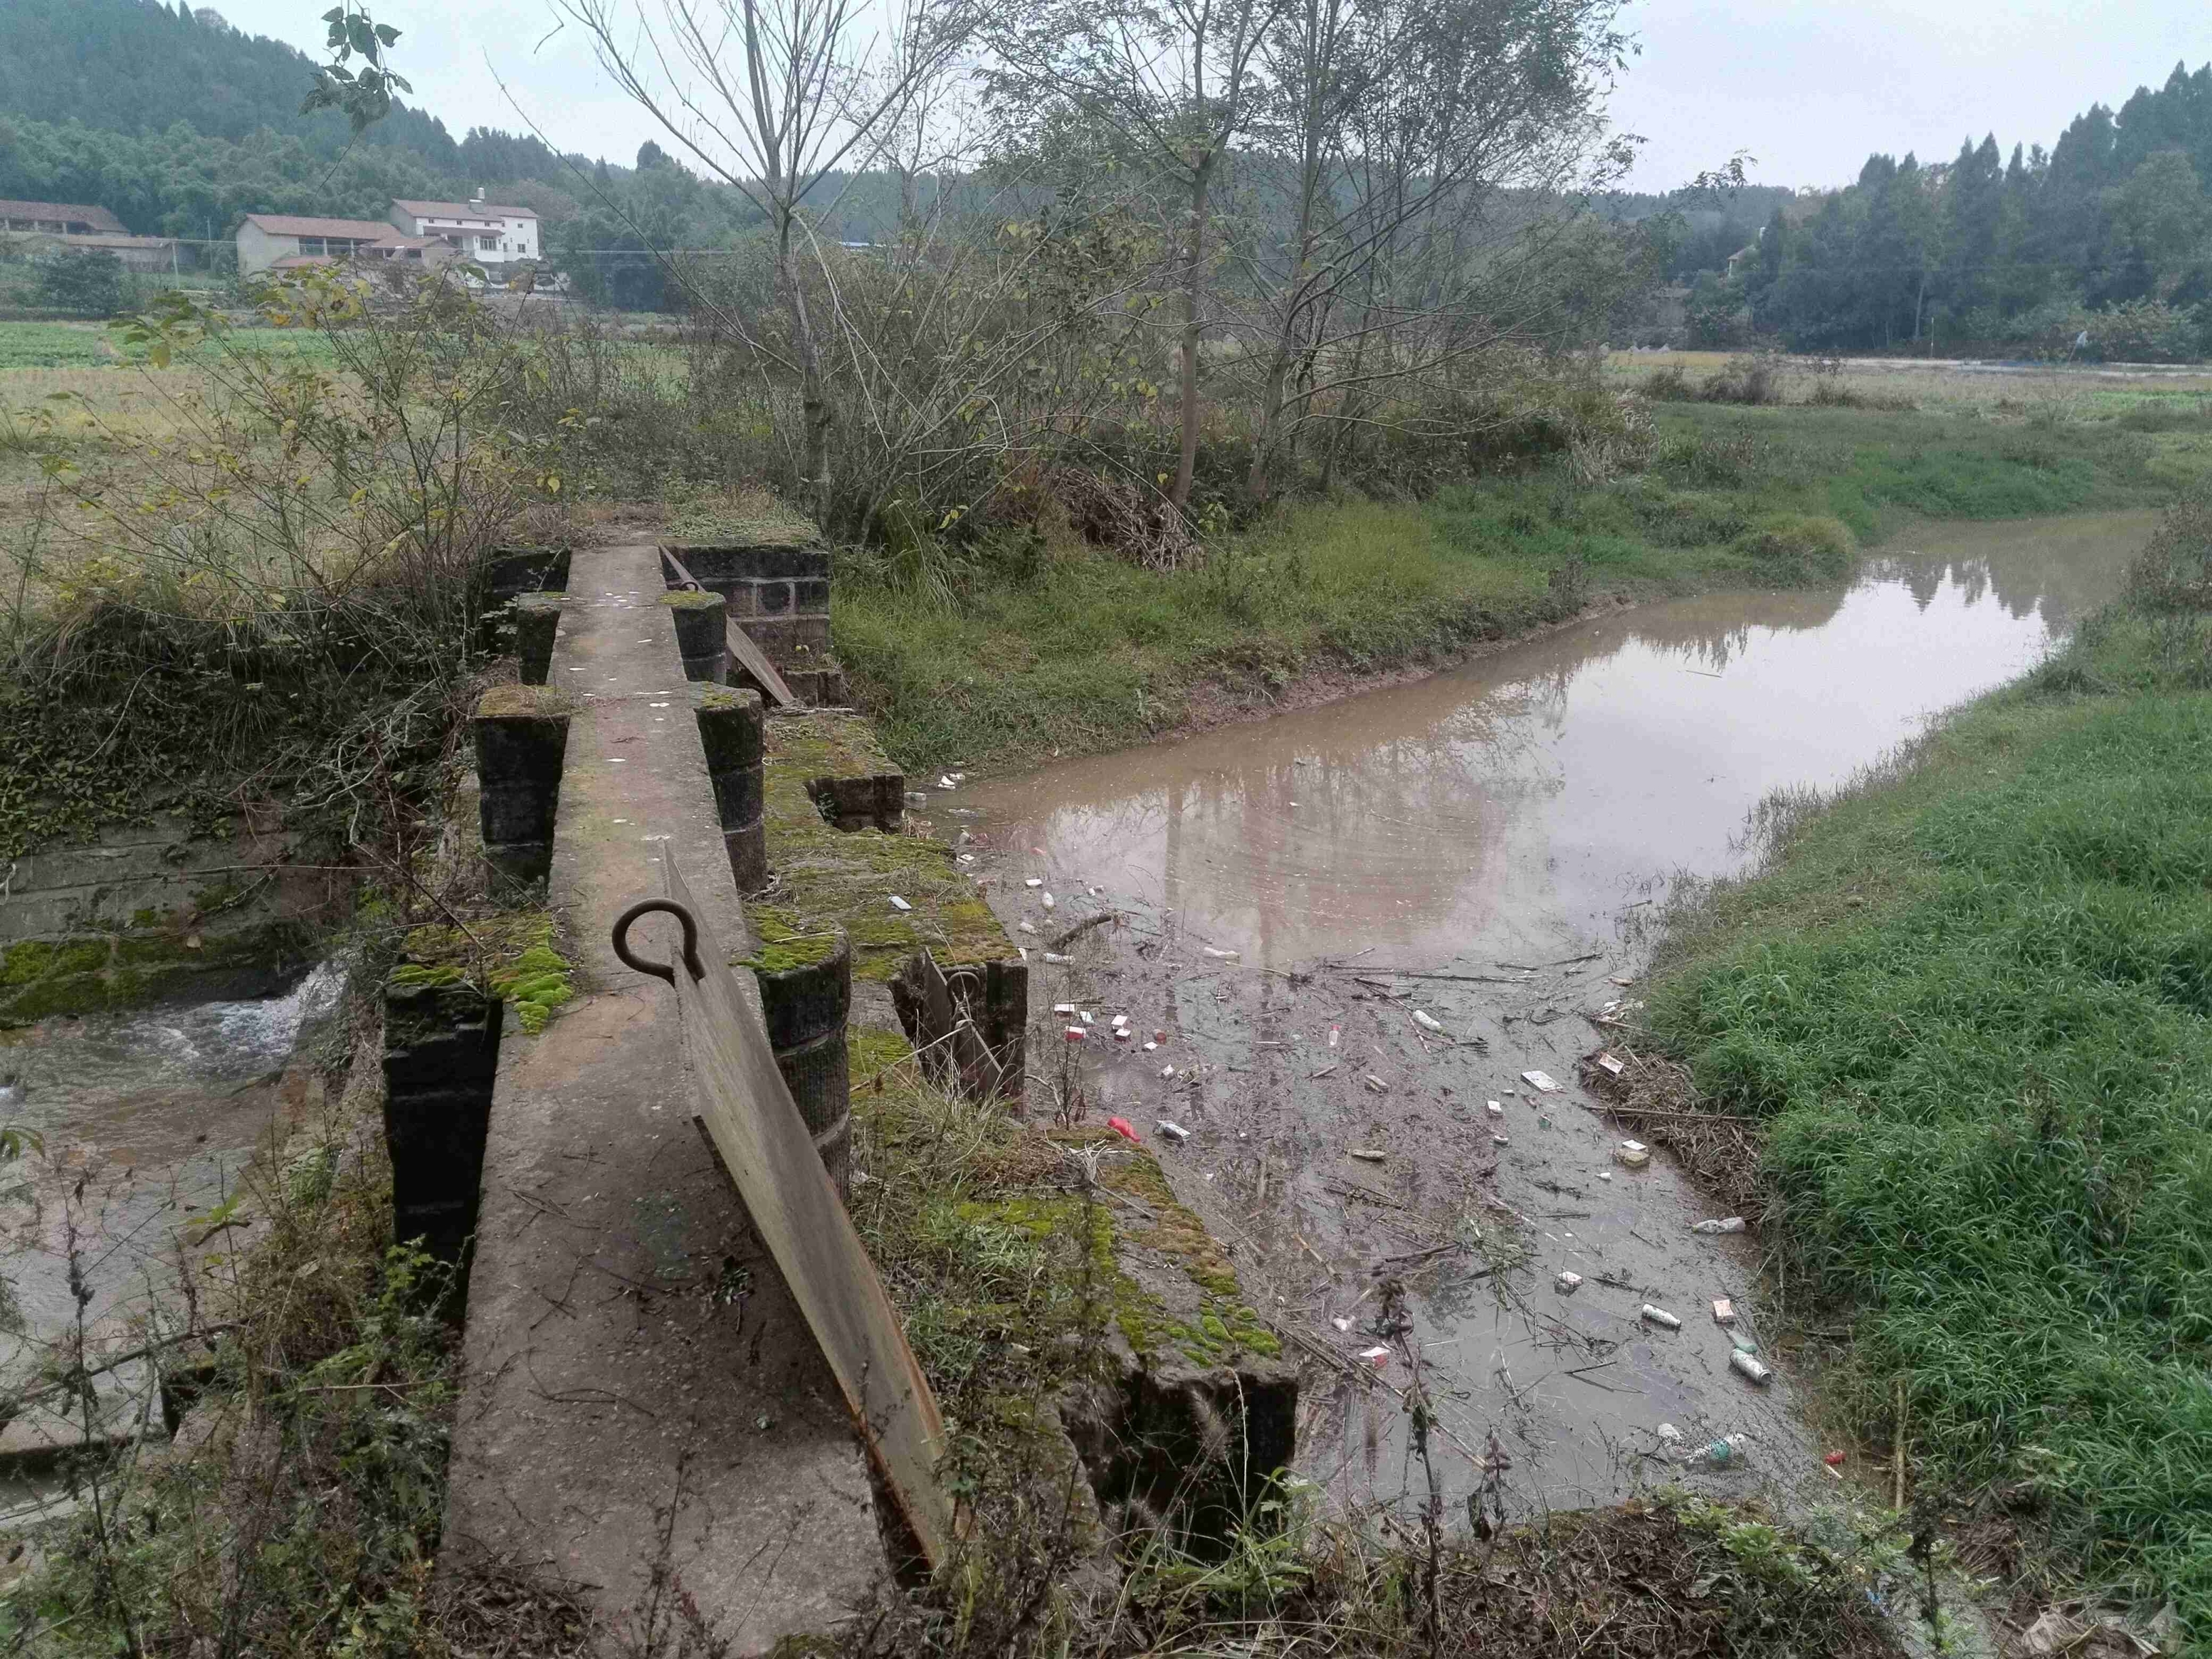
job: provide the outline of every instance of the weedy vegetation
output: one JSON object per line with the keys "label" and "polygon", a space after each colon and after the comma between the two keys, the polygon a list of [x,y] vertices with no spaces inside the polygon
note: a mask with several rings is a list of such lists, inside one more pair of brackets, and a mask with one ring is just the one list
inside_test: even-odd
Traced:
{"label": "weedy vegetation", "polygon": [[2151,1610],[2171,1599],[2196,1644],[2212,1641],[2212,1408],[2202,1381],[2212,1297],[2212,501],[2201,493],[2172,507],[2135,569],[2130,592],[2024,680],[1966,708],[1856,787],[1772,815],[1765,867],[1676,916],[1650,1018],[1711,1109],[1761,1119],[1768,1237],[1803,1323],[1848,1330],[1833,1385],[1841,1412],[1870,1443],[1906,1445],[1917,1490],[1977,1521],[1986,1565],[2014,1583],[2025,1606],[2070,1571]]}

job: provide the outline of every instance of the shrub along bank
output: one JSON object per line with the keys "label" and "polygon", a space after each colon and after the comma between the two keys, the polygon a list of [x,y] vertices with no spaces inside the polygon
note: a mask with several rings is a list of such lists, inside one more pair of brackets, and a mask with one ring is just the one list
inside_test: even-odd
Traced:
{"label": "shrub along bank", "polygon": [[926,538],[846,559],[835,624],[837,647],[896,758],[919,770],[958,761],[979,768],[1128,745],[1226,711],[1278,706],[1316,678],[1368,676],[1433,662],[1572,615],[1588,604],[1715,586],[1832,584],[1848,578],[1856,551],[1914,515],[1990,520],[2155,502],[2212,462],[2212,447],[2192,437],[2148,436],[2103,423],[2052,431],[1943,413],[1795,406],[1743,410],[1692,405],[1659,409],[1643,469],[1594,483],[1579,481],[1567,456],[1443,489],[1424,505],[1353,500],[1285,507],[1249,530],[1219,535],[1205,558],[1170,571],[1141,568],[1045,514],[1036,530],[987,532],[956,545]]}
{"label": "shrub along bank", "polygon": [[1770,1234],[1801,1322],[1850,1328],[1836,1392],[1846,1419],[1885,1449],[1901,1431],[1929,1504],[1974,1501],[2009,1519],[2029,1586],[2041,1567],[2077,1571],[2154,1607],[2171,1597],[2201,1652],[2212,1644],[2212,495],[2172,507],[2124,599],[2035,673],[1960,713],[1892,770],[1784,825],[1765,871],[1678,920],[1651,997],[1651,1020],[1714,1109],[1761,1117]]}

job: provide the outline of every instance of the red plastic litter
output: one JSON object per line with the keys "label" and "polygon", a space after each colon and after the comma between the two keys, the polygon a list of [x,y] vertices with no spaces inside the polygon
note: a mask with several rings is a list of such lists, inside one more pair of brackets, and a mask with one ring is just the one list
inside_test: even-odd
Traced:
{"label": "red plastic litter", "polygon": [[1119,1116],[1112,1116],[1106,1121],[1108,1127],[1134,1144],[1141,1144],[1140,1139],[1127,1121]]}
{"label": "red plastic litter", "polygon": [[1839,1467],[1846,1462],[1847,1454],[1842,1450],[1832,1450],[1824,1455],[1823,1462],[1830,1467]]}
{"label": "red plastic litter", "polygon": [[1080,1042],[1085,1038],[1085,1028],[1079,1026],[1066,1027],[1063,1034],[1064,1041],[1070,1042]]}

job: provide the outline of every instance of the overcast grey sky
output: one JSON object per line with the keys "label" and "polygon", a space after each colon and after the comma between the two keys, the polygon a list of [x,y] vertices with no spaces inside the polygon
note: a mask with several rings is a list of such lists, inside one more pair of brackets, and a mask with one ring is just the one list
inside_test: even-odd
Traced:
{"label": "overcast grey sky", "polygon": [[[1617,125],[1649,139],[1634,185],[1664,191],[1741,149],[1756,158],[1759,183],[1832,185],[1850,180],[1871,149],[1916,150],[1923,160],[1949,160],[1962,137],[1993,131],[2008,153],[2014,142],[2051,143],[2069,118],[2094,100],[2117,106],[2140,84],[2161,82],[2179,59],[2197,69],[2212,56],[2212,10],[2197,0],[1633,0],[1624,18],[1643,45],[1612,106]],[[601,76],[576,28],[559,30],[544,0],[371,0],[374,15],[404,30],[397,66],[416,85],[416,100],[459,135],[473,124],[520,130],[524,123],[498,89],[495,70],[556,147],[626,161],[653,129]],[[234,26],[319,52],[322,0],[212,0]]]}

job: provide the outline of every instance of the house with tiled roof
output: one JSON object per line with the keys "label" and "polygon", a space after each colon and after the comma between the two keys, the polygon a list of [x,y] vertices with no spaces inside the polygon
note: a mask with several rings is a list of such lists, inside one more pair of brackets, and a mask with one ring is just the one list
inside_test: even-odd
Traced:
{"label": "house with tiled roof", "polygon": [[240,274],[246,276],[270,270],[293,270],[317,264],[356,261],[434,264],[446,263],[456,256],[442,240],[408,235],[386,222],[320,216],[256,213],[246,216],[235,235]]}
{"label": "house with tiled roof", "polygon": [[394,200],[389,217],[392,224],[406,235],[444,240],[459,257],[492,271],[520,261],[537,261],[541,252],[538,216],[532,209],[487,203],[481,189],[470,202]]}
{"label": "house with tiled roof", "polygon": [[33,234],[59,236],[102,234],[116,236],[127,235],[126,227],[108,210],[98,206],[29,201],[0,200],[0,233]]}

